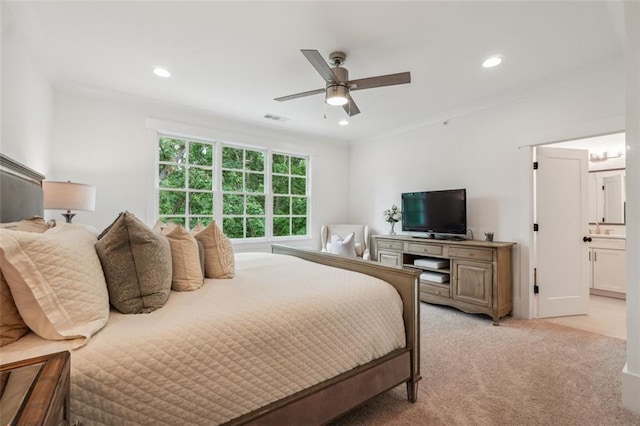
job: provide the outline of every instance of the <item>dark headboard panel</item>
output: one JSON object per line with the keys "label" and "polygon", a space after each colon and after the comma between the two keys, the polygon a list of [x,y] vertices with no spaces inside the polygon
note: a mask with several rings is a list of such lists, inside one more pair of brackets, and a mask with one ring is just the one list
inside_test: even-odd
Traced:
{"label": "dark headboard panel", "polygon": [[11,222],[20,220],[34,216],[43,216],[43,202],[42,181],[45,176],[15,161],[3,154],[0,154],[0,222]]}

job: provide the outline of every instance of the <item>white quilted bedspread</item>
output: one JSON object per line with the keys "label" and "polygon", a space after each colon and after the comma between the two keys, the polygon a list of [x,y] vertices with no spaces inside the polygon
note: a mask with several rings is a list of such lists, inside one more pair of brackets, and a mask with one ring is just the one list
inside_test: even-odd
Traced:
{"label": "white quilted bedspread", "polygon": [[241,253],[236,255],[236,278],[228,280],[207,280],[202,288],[194,292],[172,293],[166,306],[150,314],[128,315],[111,312],[107,326],[93,337],[86,346],[72,352],[72,416],[86,424],[197,424],[210,425],[227,421],[377,358],[405,345],[402,305],[399,295],[388,283],[361,274],[315,264],[292,257],[262,253]]}

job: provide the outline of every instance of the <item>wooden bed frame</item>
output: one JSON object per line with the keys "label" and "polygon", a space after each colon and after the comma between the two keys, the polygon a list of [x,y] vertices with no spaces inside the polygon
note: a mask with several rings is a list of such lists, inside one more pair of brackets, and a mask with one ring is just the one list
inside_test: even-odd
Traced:
{"label": "wooden bed frame", "polygon": [[[403,302],[403,317],[406,334],[406,346],[373,361],[230,421],[225,425],[239,425],[243,424],[262,425],[301,424],[307,425],[326,424],[377,395],[406,382],[408,400],[414,403],[417,399],[418,383],[420,379],[420,308],[418,286],[419,270],[383,266],[376,262],[341,257],[335,255],[273,244],[271,252],[298,257],[313,262],[362,273],[387,281],[396,288]],[[43,215],[42,196],[42,185],[43,175],[18,163],[0,153],[0,222],[9,222]]]}

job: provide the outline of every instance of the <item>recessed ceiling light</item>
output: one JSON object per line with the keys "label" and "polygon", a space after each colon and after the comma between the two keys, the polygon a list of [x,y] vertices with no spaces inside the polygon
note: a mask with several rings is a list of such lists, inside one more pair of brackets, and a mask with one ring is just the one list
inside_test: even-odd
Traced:
{"label": "recessed ceiling light", "polygon": [[485,68],[490,68],[494,67],[498,65],[502,62],[502,58],[499,56],[494,56],[487,58],[481,65]]}
{"label": "recessed ceiling light", "polygon": [[345,119],[338,121],[338,125],[345,126],[349,124],[349,121]]}
{"label": "recessed ceiling light", "polygon": [[153,73],[158,76],[161,77],[167,78],[171,76],[171,73],[167,70],[163,68],[159,67],[157,67],[153,69]]}

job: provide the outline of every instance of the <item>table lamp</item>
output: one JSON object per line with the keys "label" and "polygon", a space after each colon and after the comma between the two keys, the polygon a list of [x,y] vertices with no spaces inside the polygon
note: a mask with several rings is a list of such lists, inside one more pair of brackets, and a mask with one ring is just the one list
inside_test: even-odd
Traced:
{"label": "table lamp", "polygon": [[77,183],[54,181],[43,181],[44,202],[44,209],[57,210],[67,210],[62,214],[66,219],[66,223],[71,223],[75,213],[70,212],[73,210],[95,211],[95,205],[96,191],[95,186]]}

